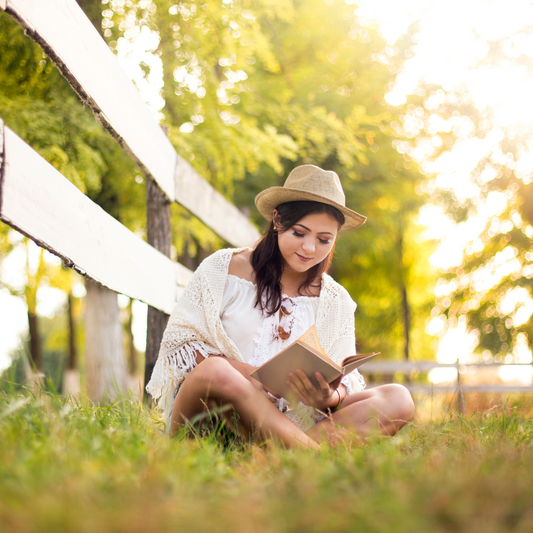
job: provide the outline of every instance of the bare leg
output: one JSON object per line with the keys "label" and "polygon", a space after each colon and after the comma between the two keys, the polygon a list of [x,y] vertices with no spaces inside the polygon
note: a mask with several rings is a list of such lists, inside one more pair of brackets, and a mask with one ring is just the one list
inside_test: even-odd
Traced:
{"label": "bare leg", "polygon": [[355,433],[362,439],[369,435],[378,433],[390,436],[394,435],[408,422],[414,417],[414,404],[411,396],[406,388],[398,384],[389,384],[353,394],[345,398],[338,410],[329,417],[321,421],[307,431],[307,435],[318,441],[327,441],[334,444]]}
{"label": "bare leg", "polygon": [[194,368],[184,381],[176,397],[171,420],[171,434],[174,434],[190,420],[197,415],[206,412],[208,405],[231,405],[239,416],[240,428],[245,437],[261,440],[272,439],[283,442],[286,447],[300,447],[318,449],[318,443],[298,428],[273,405],[264,394],[226,360],[220,357],[210,357]]}

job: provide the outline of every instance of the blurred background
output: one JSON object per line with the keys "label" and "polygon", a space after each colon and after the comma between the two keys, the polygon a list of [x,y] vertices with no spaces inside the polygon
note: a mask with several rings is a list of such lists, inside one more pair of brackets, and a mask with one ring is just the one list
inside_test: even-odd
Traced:
{"label": "blurred background", "polygon": [[[108,0],[77,1],[108,44],[180,154],[206,179],[263,229],[264,223],[252,201],[263,188],[282,184],[292,167],[310,162],[340,174],[349,206],[368,217],[366,225],[339,238],[331,275],[348,289],[357,304],[356,329],[358,352],[380,351],[386,360],[452,363],[529,363],[529,367],[462,367],[462,382],[532,385],[533,167],[533,2],[524,0],[478,0],[441,2],[434,0],[244,0],[240,1]],[[141,238],[146,238],[144,177],[78,98],[51,62],[10,16],[0,11],[0,118],[84,193]],[[32,368],[43,375],[47,386],[61,392],[86,393],[86,344],[84,318],[86,287],[84,279],[7,225],[0,226],[0,388],[23,383]],[[228,245],[183,208],[172,204],[173,258],[193,270],[211,252]],[[118,295],[129,386],[137,396],[142,391],[147,305]],[[458,368],[436,368],[428,372],[368,374],[366,380],[429,384],[456,384]],[[469,409],[489,407],[494,397],[477,395]],[[442,395],[444,408],[453,400]]]}

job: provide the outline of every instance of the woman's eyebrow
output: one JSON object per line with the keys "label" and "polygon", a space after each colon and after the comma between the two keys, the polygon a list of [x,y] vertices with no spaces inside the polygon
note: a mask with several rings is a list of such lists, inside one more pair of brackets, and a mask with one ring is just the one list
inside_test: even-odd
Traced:
{"label": "woman's eyebrow", "polygon": [[[295,224],[295,226],[299,226],[303,228],[309,232],[311,232],[311,230],[302,224],[298,223],[299,224]],[[318,234],[325,234],[333,236],[334,235],[330,232],[326,232],[327,231],[323,232],[318,232]]]}

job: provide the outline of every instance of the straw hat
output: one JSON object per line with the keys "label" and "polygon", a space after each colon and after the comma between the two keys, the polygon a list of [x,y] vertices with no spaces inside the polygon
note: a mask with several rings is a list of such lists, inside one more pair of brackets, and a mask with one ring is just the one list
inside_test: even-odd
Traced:
{"label": "straw hat", "polygon": [[283,187],[271,187],[258,194],[255,199],[255,203],[260,213],[268,220],[272,220],[273,210],[283,203],[295,201],[314,201],[330,205],[342,212],[345,218],[345,222],[339,231],[347,231],[356,228],[366,222],[366,217],[352,210],[345,207],[345,197],[339,177],[335,172],[325,170],[313,165],[302,165],[293,169],[287,178]]}

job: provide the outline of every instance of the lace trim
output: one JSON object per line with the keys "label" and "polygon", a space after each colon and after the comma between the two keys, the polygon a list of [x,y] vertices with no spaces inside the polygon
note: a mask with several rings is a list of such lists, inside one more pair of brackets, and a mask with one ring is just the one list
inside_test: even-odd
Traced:
{"label": "lace trim", "polygon": [[341,379],[341,383],[345,385],[347,391],[347,395],[350,395],[356,392],[360,392],[364,390],[366,386],[365,380],[358,370],[356,370],[345,376]]}
{"label": "lace trim", "polygon": [[318,422],[326,417],[325,415],[310,406],[306,406],[301,401],[295,409],[286,411],[284,414],[300,429],[305,432]]}

